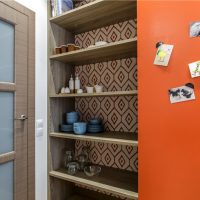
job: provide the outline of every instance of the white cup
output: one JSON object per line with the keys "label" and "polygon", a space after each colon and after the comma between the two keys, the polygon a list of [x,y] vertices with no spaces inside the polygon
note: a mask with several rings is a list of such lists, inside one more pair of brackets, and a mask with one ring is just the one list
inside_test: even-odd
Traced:
{"label": "white cup", "polygon": [[100,93],[103,92],[103,86],[99,85],[95,85],[95,87],[94,85],[96,93]]}
{"label": "white cup", "polygon": [[92,87],[86,86],[87,93],[93,93],[94,92],[94,88]]}

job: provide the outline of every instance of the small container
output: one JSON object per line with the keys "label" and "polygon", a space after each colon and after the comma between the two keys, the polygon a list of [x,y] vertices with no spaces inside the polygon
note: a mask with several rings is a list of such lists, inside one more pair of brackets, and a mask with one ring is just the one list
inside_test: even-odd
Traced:
{"label": "small container", "polygon": [[68,44],[67,45],[67,46],[69,53],[70,51],[74,51],[75,49],[75,44],[70,43]]}
{"label": "small container", "polygon": [[80,50],[80,46],[77,46],[76,44],[75,49],[76,50]]}
{"label": "small container", "polygon": [[68,93],[66,94],[70,93],[70,90],[67,86],[65,89],[65,93]]}
{"label": "small container", "polygon": [[103,86],[99,85],[96,85],[94,86],[96,93],[100,93],[103,92]]}
{"label": "small container", "polygon": [[101,167],[100,166],[90,165],[92,166],[88,166],[84,167],[84,172],[87,176],[91,177],[97,175],[101,172]]}
{"label": "small container", "polygon": [[78,123],[74,123],[73,129],[75,134],[85,134],[87,129],[87,123],[83,122],[76,122]]}
{"label": "small container", "polygon": [[65,87],[62,87],[61,92],[61,94],[64,94],[65,92]]}
{"label": "small container", "polygon": [[89,86],[86,86],[86,89],[87,93],[93,93],[94,92],[94,88]]}
{"label": "small container", "polygon": [[78,122],[79,116],[78,112],[69,112],[71,113],[66,113],[66,120],[67,124],[73,124],[77,122]]}
{"label": "small container", "polygon": [[62,45],[61,48],[61,53],[65,53],[69,50],[68,49],[66,45]]}
{"label": "small container", "polygon": [[61,52],[61,47],[56,47],[55,50],[55,54],[60,54]]}
{"label": "small container", "polygon": [[80,165],[80,170],[83,171],[85,166],[88,164],[88,156],[85,154],[80,154],[77,159],[78,159],[79,167]]}
{"label": "small container", "polygon": [[71,74],[71,77],[69,81],[69,85],[70,93],[74,93],[74,80]]}
{"label": "small container", "polygon": [[69,163],[73,161],[74,159],[74,153],[71,151],[67,151],[65,152],[64,161],[64,165],[67,169],[68,163]]}
{"label": "small container", "polygon": [[67,173],[71,175],[75,175],[78,171],[80,169],[79,164],[78,162],[69,162],[67,165]]}

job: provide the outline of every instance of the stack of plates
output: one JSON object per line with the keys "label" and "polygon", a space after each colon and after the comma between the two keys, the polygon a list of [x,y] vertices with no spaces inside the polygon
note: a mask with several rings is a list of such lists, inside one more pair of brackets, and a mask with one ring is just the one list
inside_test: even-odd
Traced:
{"label": "stack of plates", "polygon": [[103,125],[102,124],[98,125],[90,124],[88,126],[88,132],[93,133],[97,133],[105,131],[104,130]]}
{"label": "stack of plates", "polygon": [[88,132],[93,133],[99,133],[104,131],[104,128],[102,124],[102,121],[103,120],[94,118],[90,120],[87,128],[88,130]]}
{"label": "stack of plates", "polygon": [[60,126],[61,131],[64,132],[73,132],[73,125],[69,125],[63,124]]}

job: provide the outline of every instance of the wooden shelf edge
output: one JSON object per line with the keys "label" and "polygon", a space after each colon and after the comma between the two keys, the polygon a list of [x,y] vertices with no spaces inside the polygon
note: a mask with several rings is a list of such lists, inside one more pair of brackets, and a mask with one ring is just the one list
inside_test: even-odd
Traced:
{"label": "wooden shelf edge", "polygon": [[81,184],[87,186],[91,188],[98,189],[102,190],[106,192],[110,192],[114,194],[118,195],[135,200],[139,199],[138,198],[138,193],[123,189],[119,188],[104,184],[100,183],[90,180],[89,180],[66,174],[56,171],[50,171],[49,174],[50,176],[67,181],[69,181],[74,183]]}
{"label": "wooden shelf edge", "polygon": [[[54,23],[74,33],[80,33],[95,29],[115,23],[118,23],[127,20],[135,19],[137,15],[136,9],[137,5],[136,0],[116,1],[101,0],[97,0],[73,9],[56,16],[49,19],[49,22]],[[80,22],[81,19],[84,19],[84,21]],[[132,2],[132,4],[129,3]],[[115,16],[115,18],[112,17]]]}
{"label": "wooden shelf edge", "polygon": [[78,50],[65,53],[58,54],[52,55],[50,57],[51,60],[55,60],[61,58],[72,55],[77,55],[77,56],[82,54],[83,53],[89,53],[95,51],[99,49],[104,49],[113,47],[122,45],[126,44],[135,43],[137,42],[137,37],[135,37],[133,38],[127,39],[114,42],[108,43],[104,45],[97,46],[90,48],[86,48]]}
{"label": "wooden shelf edge", "polygon": [[91,2],[87,4],[81,6],[65,12],[57,16],[49,18],[49,21],[52,22],[56,21],[56,20],[68,15],[70,15],[74,13],[76,13],[80,11],[85,9],[86,8],[90,7],[96,4],[103,2],[105,0],[98,0]]}
{"label": "wooden shelf edge", "polygon": [[[71,139],[75,140],[90,141],[97,142],[112,143],[123,145],[132,146],[138,146],[138,141],[134,140],[121,139],[110,137],[111,138],[106,137],[106,138],[100,136],[88,135],[78,135],[71,133],[52,132],[48,134],[50,135],[48,136],[58,138]],[[131,132],[130,134],[132,134]]]}
{"label": "wooden shelf edge", "polygon": [[81,97],[96,97],[111,96],[130,96],[137,95],[137,90],[132,90],[128,91],[114,91],[110,92],[94,93],[90,93],[74,94],[50,94],[49,97],[52,98],[66,98]]}

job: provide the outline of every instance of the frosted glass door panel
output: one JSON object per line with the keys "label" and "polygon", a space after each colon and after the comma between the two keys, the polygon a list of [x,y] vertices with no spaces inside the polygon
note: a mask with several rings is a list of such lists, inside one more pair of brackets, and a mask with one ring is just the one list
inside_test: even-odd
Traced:
{"label": "frosted glass door panel", "polygon": [[14,41],[15,33],[14,26],[8,23],[1,20],[0,21],[0,82],[14,82]]}
{"label": "frosted glass door panel", "polygon": [[14,94],[9,92],[0,92],[0,154],[5,153],[12,151],[13,151],[13,141],[14,123]]}
{"label": "frosted glass door panel", "polygon": [[9,163],[1,164],[0,165],[0,199],[3,200],[11,200],[15,199],[13,197],[13,189],[14,185],[13,187],[14,182],[13,173],[14,173],[13,170],[13,162],[7,162]]}

